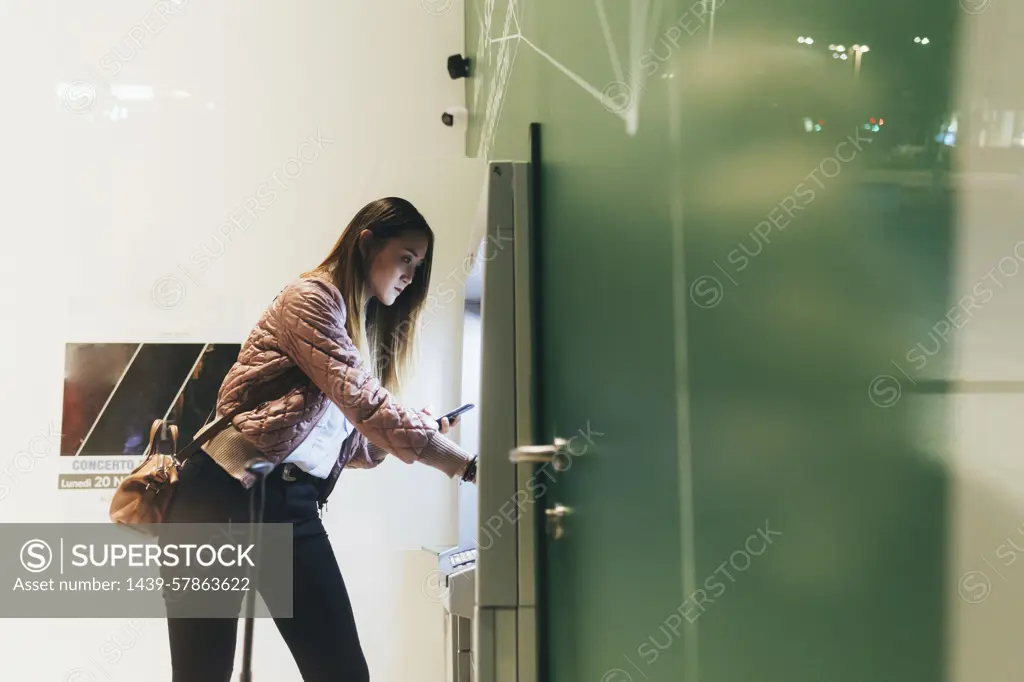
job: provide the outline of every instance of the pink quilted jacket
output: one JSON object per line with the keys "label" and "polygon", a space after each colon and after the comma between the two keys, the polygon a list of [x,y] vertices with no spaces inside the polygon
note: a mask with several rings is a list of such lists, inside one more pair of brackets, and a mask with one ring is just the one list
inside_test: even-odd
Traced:
{"label": "pink quilted jacket", "polygon": [[[463,474],[471,456],[439,432],[435,417],[398,404],[392,395],[368,372],[345,328],[346,308],[340,291],[331,282],[306,276],[287,285],[270,304],[242,346],[237,360],[226,376],[218,393],[217,412],[225,415],[245,402],[252,390],[290,370],[297,375],[294,386],[278,398],[236,416],[232,423],[246,442],[276,464],[283,460],[307,437],[332,400],[354,428],[341,449],[330,479],[330,488],[343,467],[366,468],[376,466],[389,452],[406,463],[423,462],[453,477]],[[219,462],[248,488],[255,481],[240,462]],[[293,371],[297,366],[305,376]]]}

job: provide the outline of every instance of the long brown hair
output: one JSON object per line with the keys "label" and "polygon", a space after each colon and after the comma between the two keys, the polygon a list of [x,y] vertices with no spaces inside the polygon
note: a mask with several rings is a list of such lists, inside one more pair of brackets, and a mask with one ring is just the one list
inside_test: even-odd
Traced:
{"label": "long brown hair", "polygon": [[[375,375],[387,390],[396,393],[413,365],[415,329],[428,292],[434,244],[434,235],[426,220],[409,201],[395,197],[387,197],[370,202],[356,213],[326,258],[313,271],[304,274],[325,278],[332,282],[341,292],[347,308],[346,331],[371,365]],[[425,256],[412,281],[389,308],[367,294],[370,267],[376,256],[391,238],[400,236],[408,231],[418,231],[427,234],[428,244]],[[372,235],[365,255],[359,245],[359,236],[367,229]]]}

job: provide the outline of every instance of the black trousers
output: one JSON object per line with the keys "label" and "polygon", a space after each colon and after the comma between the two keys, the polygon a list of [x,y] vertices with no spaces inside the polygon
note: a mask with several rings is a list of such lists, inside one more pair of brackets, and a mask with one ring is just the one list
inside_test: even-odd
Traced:
{"label": "black trousers", "polygon": [[[265,489],[264,522],[292,522],[294,532],[292,618],[274,618],[275,623],[291,652],[305,682],[368,682],[368,668],[362,651],[347,590],[328,537],[319,517],[316,486],[310,481],[283,481],[279,468],[268,476]],[[175,609],[187,599],[209,599],[211,594],[185,592],[166,602],[174,682],[228,682],[231,678],[236,647],[238,618],[174,618]],[[170,523],[202,523],[249,522],[251,493],[200,450],[181,467],[178,485],[166,519]],[[245,592],[220,592],[217,597],[232,600],[240,612]],[[259,592],[273,614],[270,590]],[[268,679],[254,668],[254,679]],[[255,507],[259,509],[260,495],[258,482]]]}

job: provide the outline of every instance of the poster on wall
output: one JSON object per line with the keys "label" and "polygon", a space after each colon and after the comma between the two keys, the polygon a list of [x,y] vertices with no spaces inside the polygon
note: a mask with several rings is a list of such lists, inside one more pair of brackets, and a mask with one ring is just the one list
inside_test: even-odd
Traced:
{"label": "poster on wall", "polygon": [[163,343],[72,343],[66,345],[60,454],[63,464],[57,485],[61,490],[84,489],[113,489],[139,464],[148,452],[150,427],[155,419],[167,419],[179,427],[179,449],[187,444],[212,415],[218,390],[225,375],[237,358],[241,344]]}

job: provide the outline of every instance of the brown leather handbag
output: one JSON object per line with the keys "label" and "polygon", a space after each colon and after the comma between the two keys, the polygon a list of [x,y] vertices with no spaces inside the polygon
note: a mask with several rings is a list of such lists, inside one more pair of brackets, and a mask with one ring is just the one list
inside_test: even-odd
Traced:
{"label": "brown leather handbag", "polygon": [[109,513],[112,522],[127,526],[145,535],[156,535],[155,525],[164,522],[178,479],[179,468],[206,443],[231,425],[234,417],[257,406],[267,400],[282,394],[282,390],[295,384],[302,371],[295,368],[263,386],[254,397],[242,404],[230,413],[207,425],[181,452],[176,454],[177,446],[178,428],[160,419],[155,420],[151,426],[148,455],[119,485],[112,498]]}
{"label": "brown leather handbag", "polygon": [[[178,475],[178,470],[184,459],[179,460],[176,456],[178,432],[178,425],[168,425],[163,419],[156,419],[151,426],[148,455],[119,485],[112,498],[110,509],[110,519],[115,523],[131,526],[138,531],[152,536],[152,529],[145,526],[163,522]],[[201,437],[204,443],[207,439],[205,431]]]}

